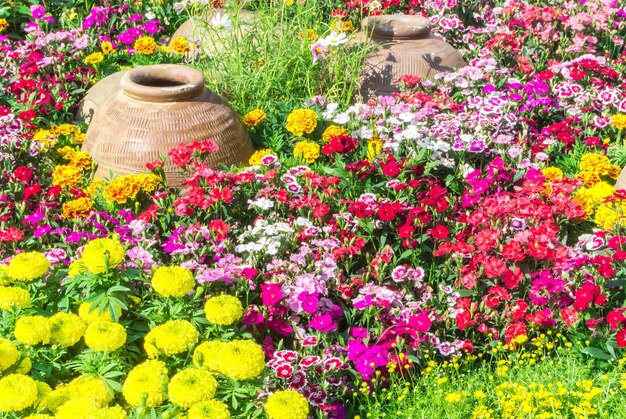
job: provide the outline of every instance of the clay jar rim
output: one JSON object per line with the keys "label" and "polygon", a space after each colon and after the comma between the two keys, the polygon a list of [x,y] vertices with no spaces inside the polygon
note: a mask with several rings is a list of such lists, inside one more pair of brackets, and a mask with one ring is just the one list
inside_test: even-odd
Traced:
{"label": "clay jar rim", "polygon": [[167,64],[158,64],[160,65],[142,66],[128,71],[123,77],[121,83],[123,94],[138,100],[150,102],[179,102],[196,98],[201,95],[204,90],[204,76],[202,72],[186,66]]}
{"label": "clay jar rim", "polygon": [[364,24],[368,33],[370,33],[373,39],[390,40],[399,40],[420,39],[427,38],[431,31],[431,25],[428,19],[420,16],[395,14],[396,15],[385,15],[371,16],[366,18]]}

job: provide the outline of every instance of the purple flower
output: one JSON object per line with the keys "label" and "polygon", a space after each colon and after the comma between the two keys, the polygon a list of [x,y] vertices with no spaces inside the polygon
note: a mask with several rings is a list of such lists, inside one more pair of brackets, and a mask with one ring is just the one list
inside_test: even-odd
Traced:
{"label": "purple flower", "polygon": [[319,42],[315,42],[311,47],[311,51],[313,55],[313,63],[315,63],[319,60],[325,58],[328,52],[328,48]]}
{"label": "purple flower", "polygon": [[32,5],[30,8],[33,19],[37,20],[40,19],[45,16],[46,12],[46,10],[43,6],[39,5]]}

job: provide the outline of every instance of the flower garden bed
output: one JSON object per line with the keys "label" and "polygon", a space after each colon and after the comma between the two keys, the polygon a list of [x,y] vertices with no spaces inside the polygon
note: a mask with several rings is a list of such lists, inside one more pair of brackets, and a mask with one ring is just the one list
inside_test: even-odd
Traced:
{"label": "flower garden bed", "polygon": [[[453,415],[440,406],[462,409],[457,417],[617,417],[621,398],[601,406],[600,395],[618,392],[626,330],[624,281],[626,273],[625,190],[614,187],[626,160],[623,138],[626,127],[626,8],[616,0],[558,1],[349,1],[285,0],[244,2],[261,18],[251,36],[214,55],[187,39],[165,40],[188,16],[202,16],[213,3],[205,1],[159,2],[10,0],[0,7],[0,418],[140,418],[145,417],[228,418],[387,417],[428,415],[428,406],[410,412],[401,402],[406,397],[432,398],[433,415]],[[156,63],[182,63],[205,71],[208,86],[227,98],[240,115],[258,149],[246,165],[217,169],[206,164],[217,148],[210,138],[174,147],[166,156],[186,177],[182,188],[168,188],[163,179],[163,161],[146,162],[146,173],[105,180],[93,179],[94,161],[81,148],[88,124],[74,122],[79,104],[89,86],[115,71]],[[399,93],[355,103],[355,81],[365,53],[351,43],[365,14],[400,13],[428,15],[438,34],[460,51],[469,66],[424,81],[410,74],[398,79]],[[238,33],[237,4],[207,23],[216,31]],[[544,362],[556,364],[554,383],[529,378],[520,366]],[[603,379],[561,383],[556,374],[575,376],[589,362],[589,374],[607,372]],[[492,394],[476,383],[486,377],[495,382]],[[395,392],[393,410],[384,411],[385,397]]]}

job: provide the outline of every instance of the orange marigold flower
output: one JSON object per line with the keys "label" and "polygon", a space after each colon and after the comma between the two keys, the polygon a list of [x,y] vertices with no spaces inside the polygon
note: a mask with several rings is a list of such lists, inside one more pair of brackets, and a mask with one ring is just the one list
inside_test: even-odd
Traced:
{"label": "orange marigold flower", "polygon": [[297,136],[302,136],[306,133],[309,134],[313,132],[317,125],[317,114],[313,110],[307,109],[298,109],[291,112],[287,119],[286,129],[293,134]]}
{"label": "orange marigold flower", "polygon": [[258,124],[267,117],[266,113],[263,110],[259,109],[254,109],[246,114],[243,118],[243,122],[248,126],[255,126]]}
{"label": "orange marigold flower", "polygon": [[83,197],[70,201],[63,205],[62,212],[62,217],[67,219],[71,219],[81,217],[87,217],[92,209],[94,204],[93,200],[87,197]]}
{"label": "orange marigold flower", "polygon": [[80,170],[78,167],[67,165],[56,165],[52,175],[52,181],[53,185],[63,187],[73,187],[82,181],[82,175]]}
{"label": "orange marigold flower", "polygon": [[136,39],[134,44],[134,48],[137,53],[147,55],[153,54],[157,51],[158,45],[152,37],[148,36],[143,36]]}
{"label": "orange marigold flower", "polygon": [[189,52],[190,49],[188,40],[186,38],[178,37],[171,42],[170,46],[171,50],[178,54],[183,54]]}

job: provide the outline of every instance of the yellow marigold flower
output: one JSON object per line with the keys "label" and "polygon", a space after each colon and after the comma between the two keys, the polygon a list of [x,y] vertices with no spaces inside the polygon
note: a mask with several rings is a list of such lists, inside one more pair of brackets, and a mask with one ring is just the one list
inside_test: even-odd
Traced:
{"label": "yellow marigold flower", "polygon": [[335,125],[331,125],[327,127],[322,135],[322,140],[326,143],[330,142],[331,139],[337,136],[342,135],[348,134],[348,130],[346,128],[339,126]]}
{"label": "yellow marigold flower", "polygon": [[610,167],[610,169],[608,174],[611,179],[617,180],[619,177],[622,171],[622,169],[620,166],[614,165]]}
{"label": "yellow marigold flower", "polygon": [[32,362],[30,358],[28,357],[23,357],[17,365],[15,372],[21,374],[28,374],[30,371],[32,367]]}
{"label": "yellow marigold flower", "polygon": [[114,395],[107,387],[103,378],[96,375],[81,375],[70,382],[68,386],[73,396],[84,397],[96,403],[99,408],[103,407],[113,400]]}
{"label": "yellow marigold flower", "polygon": [[299,158],[303,160],[307,163],[313,163],[320,155],[320,146],[313,142],[304,140],[299,142],[295,145],[293,153],[295,157]]}
{"label": "yellow marigold flower", "polygon": [[103,196],[107,201],[109,203],[125,204],[129,199],[134,199],[141,189],[141,185],[131,176],[124,176],[124,177],[113,179],[103,190]]}
{"label": "yellow marigold flower", "polygon": [[2,286],[9,285],[11,282],[10,278],[7,272],[8,267],[5,265],[0,265],[0,286]]}
{"label": "yellow marigold flower", "polygon": [[243,308],[239,299],[233,296],[227,295],[222,295],[210,298],[206,302],[204,308],[205,314],[208,321],[213,324],[226,326],[232,324],[242,318],[243,314]]}
{"label": "yellow marigold flower", "polygon": [[68,401],[73,397],[70,386],[58,386],[55,390],[47,392],[42,398],[41,395],[41,390],[43,389],[38,389],[40,395],[39,400],[40,400],[39,404],[46,407],[50,411],[54,412],[62,405]]}
{"label": "yellow marigold flower", "polygon": [[148,173],[150,174],[144,174],[130,175],[134,177],[134,181],[140,186],[138,187],[148,193],[153,192],[156,188],[157,185],[161,182],[161,178],[154,174]]}
{"label": "yellow marigold flower", "polygon": [[17,308],[25,308],[30,306],[30,295],[27,290],[17,287],[10,287],[0,286],[0,310],[11,311]]}
{"label": "yellow marigold flower", "polygon": [[122,407],[118,405],[114,405],[116,406],[101,408],[93,417],[93,419],[126,419],[128,416]]}
{"label": "yellow marigold flower", "polygon": [[55,135],[49,130],[41,129],[34,133],[33,137],[33,141],[38,142],[43,145],[43,148],[47,150],[50,147],[55,145],[58,141]]}
{"label": "yellow marigold flower", "polygon": [[306,398],[295,390],[279,390],[268,397],[265,408],[266,413],[270,419],[307,419],[309,412],[309,404]]}
{"label": "yellow marigold flower", "polygon": [[472,414],[471,419],[493,419],[494,417],[491,409],[483,405],[479,405],[473,410]]}
{"label": "yellow marigold flower", "polygon": [[72,124],[62,124],[60,125],[56,125],[51,127],[51,133],[55,136],[68,136],[76,131],[76,126]]}
{"label": "yellow marigold flower", "polygon": [[259,109],[254,109],[246,114],[243,118],[243,122],[248,126],[257,126],[262,120],[266,119],[267,115],[266,114],[263,110]]}
{"label": "yellow marigold flower", "polygon": [[98,193],[98,191],[102,190],[104,186],[104,182],[100,179],[94,179],[90,185],[86,188],[82,190],[89,196],[93,196],[92,197]]}
{"label": "yellow marigold flower", "polygon": [[56,150],[58,154],[58,155],[67,160],[71,160],[73,156],[76,152],[76,150],[69,146],[65,146]]}
{"label": "yellow marigold flower", "polygon": [[626,128],[626,114],[617,114],[611,117],[611,124],[612,125],[619,130]]}
{"label": "yellow marigold flower", "polygon": [[85,136],[87,134],[80,132],[75,132],[74,135],[74,142],[79,145],[80,145],[84,142]]}
{"label": "yellow marigold flower", "polygon": [[213,375],[206,370],[193,368],[188,368],[178,373],[172,377],[168,386],[168,394],[171,401],[175,404],[185,408],[189,408],[193,405],[206,400],[212,399],[215,395],[217,387],[217,382]]}
{"label": "yellow marigold flower", "polygon": [[71,155],[69,159],[70,160],[69,165],[81,168],[87,169],[91,168],[92,163],[92,159],[90,154],[86,152],[80,151],[74,151]]}
{"label": "yellow marigold flower", "polygon": [[125,328],[119,323],[100,321],[96,321],[88,324],[85,334],[85,342],[87,346],[95,351],[102,352],[111,352],[116,350],[123,346],[126,342],[127,336]]}
{"label": "yellow marigold flower", "polygon": [[581,208],[585,213],[587,218],[593,214],[594,210],[594,204],[593,199],[589,192],[589,189],[582,187],[572,196],[572,200],[577,203],[578,203]]}
{"label": "yellow marigold flower", "polygon": [[21,374],[10,374],[0,379],[0,412],[6,413],[11,412],[18,412],[25,409],[34,404],[37,399],[37,386],[35,380],[28,376]]}
{"label": "yellow marigold flower", "polygon": [[187,419],[230,419],[231,415],[228,407],[225,403],[215,400],[207,400],[194,405],[189,409],[189,410]]}
{"label": "yellow marigold flower", "polygon": [[167,267],[163,266],[156,269],[153,275],[152,282],[152,286],[157,293],[165,297],[183,297],[189,293],[195,286],[195,281],[192,272],[184,267],[176,266]]}
{"label": "yellow marigold flower", "polygon": [[51,339],[51,327],[48,318],[38,315],[33,316],[21,316],[16,322],[14,332],[15,338],[22,343],[26,345],[48,344]]}
{"label": "yellow marigold flower", "polygon": [[580,171],[576,176],[576,178],[580,180],[586,186],[591,187],[595,185],[599,182],[601,181],[600,177],[597,173],[593,172],[585,171]]}
{"label": "yellow marigold flower", "polygon": [[16,363],[20,355],[15,345],[8,339],[0,338],[0,372],[7,369]]}
{"label": "yellow marigold flower", "polygon": [[137,38],[134,44],[134,48],[137,53],[147,55],[155,53],[157,51],[158,45],[152,37],[148,36],[142,36]]}
{"label": "yellow marigold flower", "polygon": [[171,42],[170,47],[172,51],[178,54],[182,54],[186,53],[190,51],[189,43],[187,39],[182,37],[177,37]]}
{"label": "yellow marigold flower", "polygon": [[144,347],[149,358],[155,358],[161,355],[171,356],[193,349],[197,342],[198,338],[198,331],[189,321],[183,320],[171,320],[152,329],[144,338]]}
{"label": "yellow marigold flower", "polygon": [[84,61],[86,64],[93,65],[97,64],[103,61],[104,57],[103,53],[99,52],[95,52],[87,56]]}
{"label": "yellow marigold flower", "polygon": [[615,225],[621,218],[621,216],[609,206],[605,205],[601,205],[596,209],[594,222],[595,222],[597,226],[601,227],[606,230],[613,230]]}
{"label": "yellow marigold flower", "polygon": [[114,269],[123,262],[125,255],[125,251],[119,240],[108,238],[101,238],[90,241],[85,247],[80,259],[85,268],[91,272],[91,273],[98,274],[105,272],[108,264],[108,269]]}
{"label": "yellow marigold flower", "polygon": [[382,145],[384,144],[383,140],[375,136],[371,138],[370,138],[367,143],[367,157],[370,161],[374,160],[376,156],[380,153],[382,149]]}
{"label": "yellow marigold flower", "polygon": [[91,198],[86,197],[82,197],[71,201],[69,201],[63,205],[62,210],[61,216],[66,219],[70,220],[76,218],[89,216],[91,209],[93,208],[94,202]]}
{"label": "yellow marigold flower", "polygon": [[52,181],[53,185],[63,187],[73,187],[82,181],[82,175],[80,170],[78,167],[67,165],[57,165],[54,170],[52,174]]}
{"label": "yellow marigold flower", "polygon": [[148,360],[134,367],[129,373],[123,385],[122,390],[123,395],[126,401],[129,405],[137,407],[142,406],[144,399],[146,407],[154,407],[159,405],[165,401],[166,397],[164,390],[168,380],[168,372],[164,362],[153,360]]}
{"label": "yellow marigold flower", "polygon": [[55,413],[55,418],[60,419],[65,419],[90,418],[100,410],[99,404],[95,401],[83,396],[81,397],[74,397],[60,406]]}
{"label": "yellow marigold flower", "polygon": [[39,408],[40,407],[45,407],[45,401],[47,397],[52,391],[51,387],[46,383],[40,381],[36,381],[37,388],[38,398],[37,402],[35,403],[35,407]]}
{"label": "yellow marigold flower", "polygon": [[46,258],[42,252],[26,252],[16,255],[10,262],[7,269],[7,273],[13,280],[21,282],[30,282],[44,275],[48,270],[50,266],[50,262]]}
{"label": "yellow marigold flower", "polygon": [[317,125],[317,114],[313,110],[307,109],[298,109],[291,112],[287,118],[286,130],[297,136],[302,136],[306,133],[309,134],[313,132]]}
{"label": "yellow marigold flower", "polygon": [[[91,323],[97,321],[109,322],[113,322],[114,320],[110,314],[109,310],[105,310],[100,313],[98,307],[90,302],[83,302],[79,307],[78,314],[81,319],[87,323]],[[117,310],[118,317],[121,316],[122,312],[121,308],[118,307]]]}
{"label": "yellow marigold flower", "polygon": [[85,266],[80,259],[78,260],[73,262],[69,265],[68,276],[68,277],[72,278],[80,274],[84,274],[88,272]]}
{"label": "yellow marigold flower", "polygon": [[270,149],[262,149],[257,151],[250,157],[249,162],[248,162],[250,166],[257,166],[261,165],[261,159],[266,156],[273,153]]}
{"label": "yellow marigold flower", "polygon": [[612,165],[608,157],[607,156],[595,153],[587,153],[583,155],[579,164],[579,168],[584,171],[584,170],[599,174],[600,175],[607,175]]}
{"label": "yellow marigold flower", "polygon": [[588,191],[594,203],[599,204],[604,202],[608,197],[612,196],[615,191],[615,188],[609,184],[605,182],[599,182],[592,187]]}
{"label": "yellow marigold flower", "polygon": [[101,46],[102,53],[105,55],[115,52],[115,50],[113,47],[112,43],[108,41],[103,41],[100,46]]}
{"label": "yellow marigold flower", "polygon": [[212,371],[219,371],[219,358],[217,355],[226,350],[228,343],[220,341],[206,341],[197,346],[193,355],[193,362],[196,367],[205,367]]}
{"label": "yellow marigold flower", "polygon": [[249,340],[234,340],[226,344],[220,352],[213,355],[217,357],[218,371],[234,380],[246,380],[258,377],[265,367],[265,356],[260,345],[253,341]]}
{"label": "yellow marigold flower", "polygon": [[563,178],[563,173],[561,169],[560,168],[551,166],[552,167],[547,167],[543,169],[542,168],[542,172],[547,181],[552,181],[554,180]]}
{"label": "yellow marigold flower", "polygon": [[319,36],[315,31],[314,29],[309,29],[305,31],[299,31],[297,35],[310,41],[312,41],[316,40]]}
{"label": "yellow marigold flower", "polygon": [[0,18],[0,33],[7,29],[9,26],[9,25],[8,21],[4,18]]}
{"label": "yellow marigold flower", "polygon": [[49,320],[51,327],[51,343],[64,347],[74,346],[82,337],[85,331],[85,323],[76,315],[72,313],[59,312],[50,317]]}

